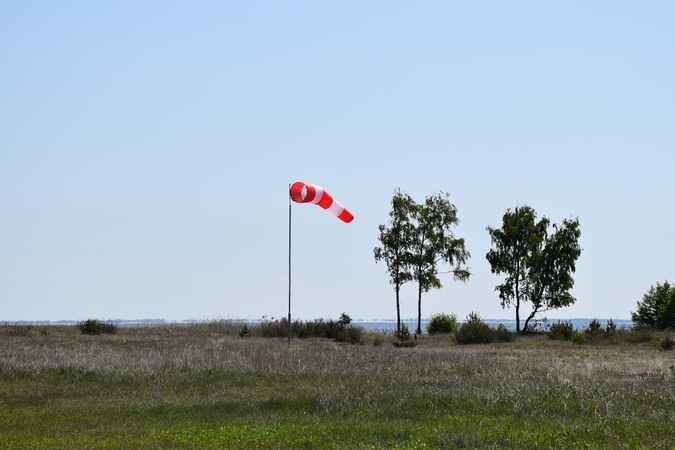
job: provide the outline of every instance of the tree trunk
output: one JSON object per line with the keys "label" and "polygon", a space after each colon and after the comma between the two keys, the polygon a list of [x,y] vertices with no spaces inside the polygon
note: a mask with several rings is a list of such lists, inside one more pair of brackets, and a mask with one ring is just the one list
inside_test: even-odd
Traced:
{"label": "tree trunk", "polygon": [[515,304],[516,310],[516,329],[517,333],[520,333],[520,317],[519,312],[520,302],[518,284],[516,284],[516,306]]}
{"label": "tree trunk", "polygon": [[523,333],[527,333],[529,329],[529,323],[531,319],[533,319],[538,310],[538,309],[535,308],[525,321],[525,323],[523,329]]}
{"label": "tree trunk", "polygon": [[416,334],[421,335],[421,314],[422,316],[421,304],[422,290],[421,283],[418,283],[418,323],[417,327]]}
{"label": "tree trunk", "polygon": [[520,302],[519,293],[520,271],[520,259],[516,264],[516,273],[515,288],[516,306],[515,304],[516,310],[516,332],[520,334],[520,317],[519,312]]}
{"label": "tree trunk", "polygon": [[400,308],[399,294],[400,290],[400,283],[397,283],[395,287],[396,297],[397,320],[397,336],[400,336],[401,330]]}

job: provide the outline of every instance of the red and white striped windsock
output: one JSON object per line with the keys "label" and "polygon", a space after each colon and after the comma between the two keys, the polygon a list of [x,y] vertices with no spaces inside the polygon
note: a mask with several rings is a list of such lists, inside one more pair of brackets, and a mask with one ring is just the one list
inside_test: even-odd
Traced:
{"label": "red and white striped windsock", "polygon": [[354,216],[321,187],[311,184],[300,182],[295,182],[290,189],[290,196],[293,201],[299,203],[311,203],[316,204],[329,211],[345,223],[349,223],[353,220]]}

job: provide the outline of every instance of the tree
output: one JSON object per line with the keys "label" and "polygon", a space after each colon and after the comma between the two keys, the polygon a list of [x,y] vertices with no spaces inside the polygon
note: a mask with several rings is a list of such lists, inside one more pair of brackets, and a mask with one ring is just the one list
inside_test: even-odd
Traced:
{"label": "tree", "polygon": [[389,214],[390,216],[389,226],[379,225],[380,234],[378,238],[382,246],[374,248],[374,255],[376,262],[384,260],[390,277],[390,282],[394,287],[396,298],[397,320],[397,335],[401,334],[400,301],[400,286],[413,279],[410,270],[410,248],[413,229],[411,218],[415,203],[411,197],[397,189],[391,201],[392,208]]}
{"label": "tree", "polygon": [[663,285],[657,282],[656,287],[651,286],[647,293],[643,294],[643,300],[638,302],[638,307],[636,312],[631,312],[631,319],[636,326],[654,328],[662,330],[668,328],[675,328],[675,286],[671,286],[666,280]]}
{"label": "tree", "polygon": [[492,242],[492,249],[485,255],[490,264],[492,273],[499,274],[506,273],[505,282],[496,286],[503,308],[513,306],[516,311],[516,331],[520,332],[520,312],[524,302],[529,301],[532,305],[532,310],[526,318],[522,332],[527,332],[530,322],[536,314],[574,304],[576,300],[569,292],[575,283],[571,274],[576,271],[576,262],[582,251],[578,241],[581,234],[578,219],[564,220],[561,225],[553,224],[553,233],[549,234],[549,219],[544,217],[537,223],[535,210],[527,205],[504,212],[502,228],[486,227]]}
{"label": "tree", "polygon": [[[441,273],[453,273],[454,279],[465,282],[471,275],[469,268],[462,267],[471,255],[465,248],[465,242],[463,238],[455,238],[451,227],[458,225],[457,209],[449,200],[450,194],[441,192],[426,198],[423,205],[414,204],[412,209],[413,225],[410,260],[412,278],[418,283],[418,323],[416,333],[421,334],[421,321],[422,313],[421,304],[422,294],[432,289],[440,289],[442,285],[437,275]],[[438,272],[438,266],[441,262],[449,265],[450,269],[445,272]]]}

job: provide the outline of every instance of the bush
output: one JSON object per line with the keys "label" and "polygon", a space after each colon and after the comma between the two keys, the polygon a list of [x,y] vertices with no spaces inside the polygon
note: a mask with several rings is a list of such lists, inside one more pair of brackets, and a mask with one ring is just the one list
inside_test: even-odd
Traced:
{"label": "bush", "polygon": [[617,334],[617,329],[616,325],[611,318],[610,318],[606,325],[604,333],[605,338],[609,339],[610,338],[611,338]]}
{"label": "bush", "polygon": [[511,332],[504,324],[499,324],[496,329],[493,330],[494,336],[496,342],[510,342],[514,341],[515,337],[515,333]]}
{"label": "bush", "polygon": [[584,335],[588,341],[596,342],[604,336],[604,331],[601,324],[597,319],[593,319],[588,325],[584,331]]}
{"label": "bush", "polygon": [[549,331],[547,334],[550,339],[555,340],[560,340],[569,341],[573,339],[574,333],[574,329],[573,325],[571,321],[559,321],[550,325]]}
{"label": "bush", "polygon": [[464,345],[467,344],[483,344],[492,342],[492,330],[480,317],[478,313],[472,312],[467,316],[466,321],[462,324],[455,336],[456,343]]}
{"label": "bush", "polygon": [[338,321],[339,324],[346,326],[350,324],[351,324],[352,320],[350,316],[344,312],[342,313],[341,314],[340,318]]}
{"label": "bush", "polygon": [[[300,339],[315,338],[325,338],[332,339],[338,342],[360,343],[362,339],[363,328],[350,325],[351,318],[343,312],[339,321],[330,320],[326,322],[321,320],[313,321],[304,321],[296,320],[291,323],[291,335]],[[279,320],[266,320],[260,324],[260,333],[262,337],[281,338],[288,336],[288,321],[285,317]]]}
{"label": "bush", "polygon": [[239,336],[242,338],[250,338],[251,336],[251,331],[248,325],[249,324],[244,324],[241,329],[239,333]]}
{"label": "bush", "polygon": [[405,347],[413,347],[417,345],[416,340],[413,340],[409,329],[406,324],[401,324],[400,332],[396,333],[398,341],[394,342],[393,345],[400,348]]}
{"label": "bush", "polygon": [[660,344],[660,348],[667,351],[672,350],[674,346],[675,342],[670,336],[668,336],[662,340]]}
{"label": "bush", "polygon": [[428,334],[455,333],[457,330],[459,325],[456,314],[437,313],[432,315],[426,328]]}
{"label": "bush", "polygon": [[77,323],[77,326],[80,330],[82,334],[96,335],[105,334],[115,334],[117,330],[117,326],[114,322],[110,321],[103,322],[96,319],[89,319]]}

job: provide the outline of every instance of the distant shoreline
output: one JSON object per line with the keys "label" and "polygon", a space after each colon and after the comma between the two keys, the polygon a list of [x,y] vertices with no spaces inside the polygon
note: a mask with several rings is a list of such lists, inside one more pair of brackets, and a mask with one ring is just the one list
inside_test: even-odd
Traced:
{"label": "distant shoreline", "polygon": [[[189,325],[195,323],[223,320],[253,324],[260,323],[268,319],[257,319],[251,320],[235,318],[189,319],[175,321],[158,318],[154,319],[109,319],[119,326],[125,327],[179,324]],[[378,330],[383,331],[390,331],[396,329],[396,319],[354,319],[352,324],[370,331]],[[10,321],[0,320],[0,325],[68,326],[77,324],[79,320],[64,320],[52,321],[48,320],[36,321],[26,320]],[[575,329],[584,329],[594,318],[573,318],[569,319],[549,318],[547,322],[549,324],[561,321],[571,321]],[[508,328],[515,330],[515,319],[483,319],[487,323],[493,325],[502,324]],[[596,318],[603,326],[611,320],[619,327],[631,327],[632,320],[605,319]],[[417,318],[406,318],[400,320],[412,330],[417,326]],[[429,322],[428,318],[421,320],[423,329]],[[327,320],[322,318],[312,319],[319,321]],[[521,327],[525,321],[521,320]]]}

